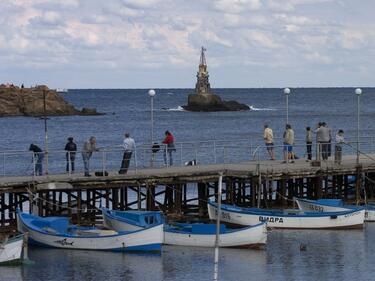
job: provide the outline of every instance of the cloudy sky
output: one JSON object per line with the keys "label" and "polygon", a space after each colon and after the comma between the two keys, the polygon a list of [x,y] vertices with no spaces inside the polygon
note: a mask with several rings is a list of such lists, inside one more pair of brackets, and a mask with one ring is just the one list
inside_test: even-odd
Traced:
{"label": "cloudy sky", "polygon": [[205,46],[212,87],[270,87],[371,86],[375,86],[375,1],[369,0],[172,0],[0,0],[0,82],[26,83],[24,85],[46,84],[51,87],[72,88],[194,88],[195,79],[201,46]]}

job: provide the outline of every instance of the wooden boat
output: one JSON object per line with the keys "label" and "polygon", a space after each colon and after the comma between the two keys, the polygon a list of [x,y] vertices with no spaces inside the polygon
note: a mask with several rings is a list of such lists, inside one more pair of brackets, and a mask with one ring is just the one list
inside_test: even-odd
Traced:
{"label": "wooden boat", "polygon": [[375,206],[371,205],[360,206],[352,205],[348,205],[344,204],[343,200],[339,199],[328,199],[310,200],[297,198],[295,199],[300,210],[314,212],[337,212],[350,210],[361,209],[365,208],[365,221],[375,221]]}
{"label": "wooden boat", "polygon": [[23,235],[19,235],[11,239],[6,238],[1,244],[0,242],[0,263],[1,265],[14,264],[21,262],[23,245]]}
{"label": "wooden boat", "polygon": [[17,215],[18,231],[22,233],[28,232],[30,242],[41,246],[69,249],[102,250],[117,251],[160,251],[163,238],[163,225],[161,224],[145,229],[134,231],[124,231],[104,230],[96,228],[89,228],[70,225],[67,217],[47,217],[43,218],[38,216],[25,213],[17,210]]}
{"label": "wooden boat", "polygon": [[[213,247],[215,246],[216,234],[216,224],[208,224],[196,223],[194,224],[185,224],[167,225],[164,229],[164,244],[184,246]],[[249,226],[237,229],[228,229],[225,225],[221,224],[220,226],[219,247],[229,247],[252,248],[258,248],[264,246],[267,240],[267,230],[266,223],[261,222],[253,226]]]}
{"label": "wooden boat", "polygon": [[103,223],[106,228],[112,229],[118,231],[134,231],[143,229],[162,224],[165,223],[161,212],[155,211],[135,211],[137,210],[126,211],[110,210],[106,208],[102,208],[103,219]]}
{"label": "wooden boat", "polygon": [[[215,247],[216,231],[216,224],[206,224],[198,223],[192,224],[178,223],[175,225],[164,225],[164,244],[184,246],[211,247]],[[116,231],[125,230],[143,229],[164,221],[160,212],[136,211],[115,211],[102,208],[105,226],[111,227]],[[219,247],[235,247],[258,248],[266,244],[267,238],[267,233],[266,224],[262,222],[258,222],[256,226],[245,227],[238,229],[229,229],[222,225],[220,227],[220,236]]]}
{"label": "wooden boat", "polygon": [[[341,212],[324,212],[320,213],[314,212],[306,212],[299,210],[268,210],[256,208],[243,208],[233,205],[221,204],[221,220],[232,224],[243,225],[254,225],[260,222],[267,222],[267,227],[276,228],[290,228],[313,229],[318,229],[355,228],[359,228],[363,227],[365,211],[364,209],[348,210]],[[208,211],[210,219],[216,219],[217,215],[217,204],[210,201],[208,203]]]}

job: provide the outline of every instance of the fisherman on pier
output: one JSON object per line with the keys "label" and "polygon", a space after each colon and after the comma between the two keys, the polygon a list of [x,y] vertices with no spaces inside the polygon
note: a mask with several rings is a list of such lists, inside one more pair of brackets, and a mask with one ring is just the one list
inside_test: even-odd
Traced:
{"label": "fisherman on pier", "polygon": [[125,136],[122,147],[124,148],[124,152],[120,170],[119,169],[119,174],[126,174],[129,166],[130,161],[133,151],[135,151],[135,142],[133,138],[131,138],[129,133],[125,133]]}
{"label": "fisherman on pier", "polygon": [[44,156],[44,154],[41,148],[34,144],[31,144],[28,150],[33,152],[33,157],[34,171],[35,175],[39,175],[41,176],[43,172],[42,171],[42,164]]}
{"label": "fisherman on pier", "polygon": [[172,152],[176,151],[174,143],[174,138],[172,134],[167,130],[165,133],[165,137],[162,143],[165,145],[164,156],[164,164],[167,166],[171,166],[173,165],[173,161]]}
{"label": "fisherman on pier", "polygon": [[[68,142],[65,147],[66,155],[66,162],[67,160],[66,167],[66,172],[69,172],[74,173],[75,167],[75,158],[77,149],[77,145],[73,142],[73,137],[69,137],[68,140]],[[71,168],[69,171],[69,167]]]}
{"label": "fisherman on pier", "polygon": [[83,147],[82,154],[84,165],[84,175],[88,177],[90,177],[91,176],[89,172],[89,161],[94,151],[99,151],[99,150],[96,146],[96,138],[92,136],[91,135],[90,139],[85,142]]}

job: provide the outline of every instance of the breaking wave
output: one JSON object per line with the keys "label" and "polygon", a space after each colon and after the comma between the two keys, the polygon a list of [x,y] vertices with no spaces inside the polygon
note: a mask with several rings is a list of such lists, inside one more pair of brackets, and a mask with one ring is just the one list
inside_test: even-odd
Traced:
{"label": "breaking wave", "polygon": [[178,108],[162,108],[162,110],[169,111],[185,111],[185,109],[181,106],[176,107]]}
{"label": "breaking wave", "polygon": [[248,105],[250,108],[250,110],[255,111],[273,111],[278,109],[272,108],[259,108],[255,107],[252,105]]}

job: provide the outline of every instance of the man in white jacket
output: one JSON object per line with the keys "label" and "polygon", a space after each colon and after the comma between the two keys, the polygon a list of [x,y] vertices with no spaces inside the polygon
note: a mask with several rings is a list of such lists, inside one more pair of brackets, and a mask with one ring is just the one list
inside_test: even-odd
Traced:
{"label": "man in white jacket", "polygon": [[119,169],[119,174],[126,174],[129,166],[130,161],[133,151],[135,151],[135,142],[133,138],[131,138],[129,133],[125,133],[125,136],[122,147],[124,148],[124,152],[120,170]]}

